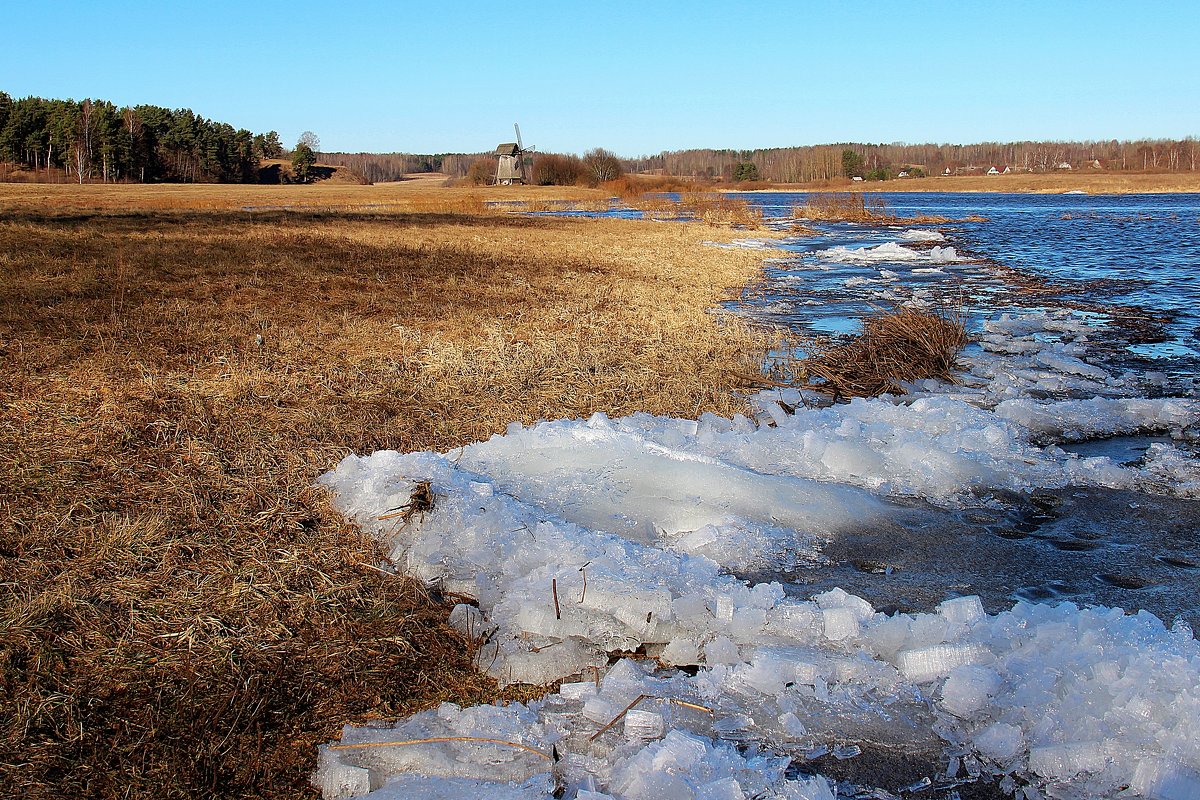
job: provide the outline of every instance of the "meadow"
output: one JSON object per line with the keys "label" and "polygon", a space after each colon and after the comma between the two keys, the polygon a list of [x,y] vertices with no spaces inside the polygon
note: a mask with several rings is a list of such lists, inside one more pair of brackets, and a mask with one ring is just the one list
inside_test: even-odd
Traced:
{"label": "meadow", "polygon": [[598,199],[592,190],[519,187],[502,190],[441,189],[428,184],[371,186],[80,186],[0,184],[0,718],[0,788],[20,797],[310,797],[316,744],[334,738],[343,723],[398,716],[448,700],[473,704],[511,697],[472,667],[472,646],[444,624],[449,599],[388,570],[377,544],[335,513],[314,480],[348,453],[452,448],[503,431],[509,422],[641,411],[674,416],[735,412],[767,345],[762,335],[707,311],[757,273],[763,253],[709,246],[738,233],[704,224],[532,218],[488,210],[483,199]]}

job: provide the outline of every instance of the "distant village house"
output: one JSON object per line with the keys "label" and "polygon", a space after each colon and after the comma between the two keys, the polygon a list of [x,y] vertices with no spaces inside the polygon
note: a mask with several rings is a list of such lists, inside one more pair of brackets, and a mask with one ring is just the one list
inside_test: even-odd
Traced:
{"label": "distant village house", "polygon": [[1007,165],[1003,165],[1005,166],[999,168],[995,166],[990,167],[986,174],[989,175],[993,175],[1008,174],[1011,172],[1011,168]]}

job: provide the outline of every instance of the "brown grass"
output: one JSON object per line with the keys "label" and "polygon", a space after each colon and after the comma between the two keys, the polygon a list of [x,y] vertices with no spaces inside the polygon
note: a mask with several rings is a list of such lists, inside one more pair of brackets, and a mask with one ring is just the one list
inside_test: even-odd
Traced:
{"label": "brown grass", "polygon": [[[703,311],[756,272],[761,254],[702,246],[721,233],[700,225],[650,225],[614,220],[529,219],[500,214],[377,212],[380,187],[100,187],[4,186],[0,196],[0,561],[0,788],[22,797],[308,797],[315,744],[332,739],[341,723],[402,714],[442,701],[485,702],[498,696],[494,684],[470,668],[470,647],[443,624],[447,605],[418,586],[380,570],[380,548],[341,520],[312,481],[345,454],[384,448],[444,450],[503,430],[509,421],[639,411],[680,415],[737,410],[735,373],[752,373],[760,355],[758,338]],[[349,211],[173,210],[303,203],[308,197],[360,199]],[[432,199],[414,195],[402,202],[471,204],[471,194],[450,192]]]}
{"label": "brown grass", "polygon": [[578,187],[498,186],[494,187],[443,187],[444,176],[419,176],[412,180],[366,185],[323,182],[309,185],[243,185],[187,184],[125,185],[108,184],[74,185],[0,183],[0,212],[17,212],[32,205],[61,211],[117,212],[180,210],[301,210],[355,213],[404,212],[460,213],[492,201],[567,200],[597,200],[610,196],[601,190]]}
{"label": "brown grass", "polygon": [[763,226],[763,211],[745,199],[718,192],[682,192],[677,199],[663,196],[646,196],[639,199],[628,199],[625,205],[643,212],[645,218],[663,220],[689,220],[698,221],[710,226],[733,228],[745,230],[760,230]]}
{"label": "brown grass", "polygon": [[804,219],[830,221],[845,221],[875,223],[889,219],[883,198],[872,197],[868,200],[867,196],[860,192],[819,192],[808,194],[803,205],[793,206],[793,216]]}
{"label": "brown grass", "polygon": [[793,207],[793,216],[798,219],[853,222],[869,224],[943,224],[951,221],[948,217],[933,215],[918,215],[911,217],[898,217],[890,214],[887,210],[886,202],[880,197],[866,195],[859,191],[846,192],[815,192],[808,195],[804,204]]}
{"label": "brown grass", "polygon": [[807,382],[808,387],[839,399],[877,396],[885,393],[905,394],[901,383],[926,378],[953,381],[954,360],[967,342],[963,321],[958,311],[929,312],[912,309],[901,309],[865,317],[863,321],[863,333],[847,341],[819,349],[795,369]]}

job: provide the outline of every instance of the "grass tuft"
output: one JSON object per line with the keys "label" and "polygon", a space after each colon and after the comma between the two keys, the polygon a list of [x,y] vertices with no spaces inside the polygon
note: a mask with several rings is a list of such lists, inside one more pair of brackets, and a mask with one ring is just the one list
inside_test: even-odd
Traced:
{"label": "grass tuft", "polygon": [[902,383],[927,378],[936,378],[953,383],[954,361],[968,341],[961,314],[955,310],[932,312],[914,309],[900,309],[863,318],[863,333],[846,341],[818,349],[802,363],[800,370],[808,381],[808,387],[829,395],[838,400],[856,397],[874,397],[885,393],[905,394]]}

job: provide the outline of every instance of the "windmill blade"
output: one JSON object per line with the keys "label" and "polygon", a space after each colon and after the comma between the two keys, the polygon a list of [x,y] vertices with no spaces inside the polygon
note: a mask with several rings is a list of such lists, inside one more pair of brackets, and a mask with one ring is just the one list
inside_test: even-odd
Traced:
{"label": "windmill blade", "polygon": [[514,123],[514,127],[516,134],[518,148],[523,150],[524,149],[522,144],[520,131],[518,123]]}

